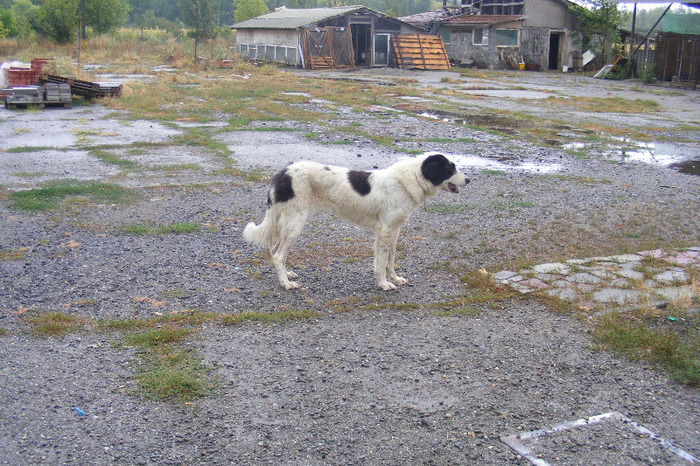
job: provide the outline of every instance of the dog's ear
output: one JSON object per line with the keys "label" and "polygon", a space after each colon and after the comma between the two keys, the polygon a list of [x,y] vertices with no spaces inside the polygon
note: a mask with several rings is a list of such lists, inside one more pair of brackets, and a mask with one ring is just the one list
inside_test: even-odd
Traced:
{"label": "dog's ear", "polygon": [[456,167],[454,163],[449,160],[442,154],[434,154],[427,157],[422,163],[421,170],[422,175],[435,186],[437,186],[453,176],[456,172]]}

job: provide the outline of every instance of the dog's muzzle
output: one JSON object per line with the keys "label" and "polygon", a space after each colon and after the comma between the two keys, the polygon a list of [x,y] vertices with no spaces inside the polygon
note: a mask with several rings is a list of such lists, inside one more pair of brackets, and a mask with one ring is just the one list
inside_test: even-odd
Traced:
{"label": "dog's muzzle", "polygon": [[[452,183],[448,183],[448,185],[447,186],[449,191],[453,193],[459,193],[459,189],[456,185]],[[464,185],[462,186],[465,186],[471,181],[467,178],[465,178]]]}

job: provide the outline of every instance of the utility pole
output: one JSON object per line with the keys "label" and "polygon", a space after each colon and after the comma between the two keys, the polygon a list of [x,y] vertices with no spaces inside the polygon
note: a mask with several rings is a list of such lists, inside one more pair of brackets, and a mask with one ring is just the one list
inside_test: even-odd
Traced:
{"label": "utility pole", "polygon": [[81,14],[81,33],[80,31],[83,40],[87,39],[86,38],[86,15],[85,4],[85,0],[81,0],[80,4]]}

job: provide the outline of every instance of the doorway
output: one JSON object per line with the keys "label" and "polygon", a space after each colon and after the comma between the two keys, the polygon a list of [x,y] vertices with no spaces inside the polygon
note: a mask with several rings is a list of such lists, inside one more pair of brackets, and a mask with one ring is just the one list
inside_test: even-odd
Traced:
{"label": "doorway", "polygon": [[563,33],[559,32],[550,32],[549,43],[548,68],[550,70],[559,70],[561,66],[560,60],[561,54],[562,41]]}
{"label": "doorway", "polygon": [[390,34],[376,34],[374,37],[374,49],[373,66],[388,66],[389,60]]}
{"label": "doorway", "polygon": [[351,24],[351,28],[352,42],[354,51],[355,66],[371,66],[372,44],[372,24],[365,24],[359,23],[357,24]]}

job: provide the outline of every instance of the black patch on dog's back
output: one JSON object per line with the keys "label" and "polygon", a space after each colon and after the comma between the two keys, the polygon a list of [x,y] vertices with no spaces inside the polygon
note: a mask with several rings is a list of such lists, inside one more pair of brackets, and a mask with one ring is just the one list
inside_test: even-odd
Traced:
{"label": "black patch on dog's back", "polygon": [[369,194],[371,190],[371,186],[369,182],[370,172],[362,171],[350,170],[348,173],[348,179],[352,187],[356,192],[362,196]]}
{"label": "black patch on dog's back", "polygon": [[274,176],[272,180],[272,186],[271,190],[273,194],[273,198],[271,201],[269,193],[268,196],[268,204],[271,205],[274,201],[279,203],[288,201],[293,198],[295,194],[292,185],[292,177],[287,173],[287,169],[285,168]]}
{"label": "black patch on dog's back", "polygon": [[444,156],[441,154],[435,154],[426,158],[423,162],[421,168],[422,175],[436,187],[446,180],[452,177],[456,172],[456,167],[454,163],[450,161]]}

